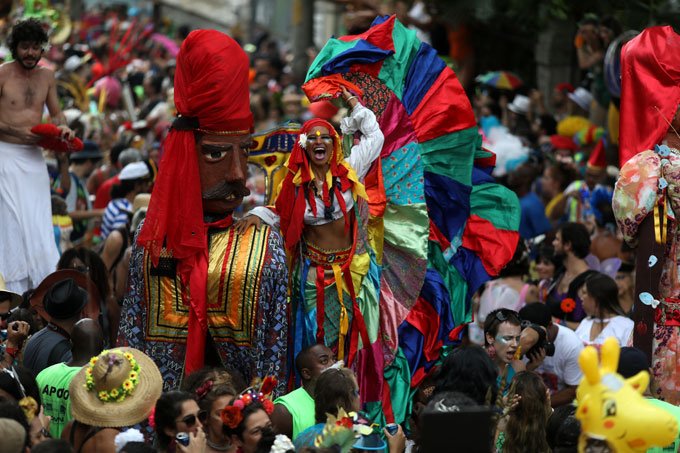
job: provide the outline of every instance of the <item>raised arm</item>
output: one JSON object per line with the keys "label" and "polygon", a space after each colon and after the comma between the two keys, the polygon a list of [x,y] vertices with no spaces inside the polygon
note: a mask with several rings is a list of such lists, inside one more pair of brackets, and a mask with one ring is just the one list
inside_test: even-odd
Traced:
{"label": "raised arm", "polygon": [[352,147],[350,156],[347,159],[349,163],[356,172],[359,179],[363,179],[368,171],[371,165],[380,155],[384,141],[384,136],[378,125],[375,115],[371,110],[358,103],[356,99],[351,99],[347,102],[351,105],[351,113],[349,117],[342,119],[341,128],[343,134],[353,134],[358,131],[361,132],[360,142]]}

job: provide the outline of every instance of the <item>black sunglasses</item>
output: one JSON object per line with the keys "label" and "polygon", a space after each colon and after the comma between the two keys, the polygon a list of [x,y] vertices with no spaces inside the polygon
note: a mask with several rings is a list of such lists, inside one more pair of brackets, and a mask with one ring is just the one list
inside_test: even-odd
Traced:
{"label": "black sunglasses", "polygon": [[179,420],[181,422],[187,425],[187,427],[193,427],[196,423],[198,419],[202,424],[206,422],[208,414],[208,412],[204,410],[200,410],[197,414],[191,414],[186,416]]}
{"label": "black sunglasses", "polygon": [[517,315],[513,312],[508,310],[508,311],[501,309],[495,313],[495,319],[501,323],[505,322],[509,320],[516,321],[520,324],[520,320]]}

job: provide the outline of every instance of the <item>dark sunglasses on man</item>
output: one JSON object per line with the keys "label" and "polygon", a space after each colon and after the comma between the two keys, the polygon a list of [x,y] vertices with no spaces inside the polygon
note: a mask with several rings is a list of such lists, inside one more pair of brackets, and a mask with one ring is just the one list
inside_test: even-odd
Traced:
{"label": "dark sunglasses on man", "polygon": [[4,313],[0,313],[0,320],[3,321],[7,321],[10,316],[19,308],[17,307],[16,307]]}

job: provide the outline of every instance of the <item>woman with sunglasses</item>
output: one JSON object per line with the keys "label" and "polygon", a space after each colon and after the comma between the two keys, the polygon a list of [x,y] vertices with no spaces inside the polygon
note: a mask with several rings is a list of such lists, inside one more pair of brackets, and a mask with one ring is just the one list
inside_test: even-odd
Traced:
{"label": "woman with sunglasses", "polygon": [[520,345],[521,327],[521,322],[519,316],[515,311],[501,308],[490,312],[486,317],[484,325],[485,345],[490,356],[498,368],[499,375],[497,381],[499,394],[503,394],[507,393],[509,385],[515,373],[526,370],[526,366],[517,356],[518,350]]}
{"label": "woman with sunglasses", "polygon": [[172,391],[163,393],[156,403],[154,415],[154,422],[157,439],[157,452],[162,453],[173,453],[179,451],[188,451],[183,445],[178,445],[176,439],[177,433],[185,433],[190,435],[190,447],[195,447],[194,442],[205,444],[205,437],[203,433],[203,425],[207,419],[208,413],[200,409],[193,395],[183,391]]}

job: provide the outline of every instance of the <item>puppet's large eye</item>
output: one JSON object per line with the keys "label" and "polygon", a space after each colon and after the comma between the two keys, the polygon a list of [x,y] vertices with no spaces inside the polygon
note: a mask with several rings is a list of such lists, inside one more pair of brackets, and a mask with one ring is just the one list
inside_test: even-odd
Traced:
{"label": "puppet's large eye", "polygon": [[605,417],[612,417],[616,416],[617,410],[616,406],[616,402],[613,400],[605,400],[603,404],[603,412]]}

